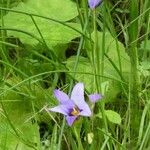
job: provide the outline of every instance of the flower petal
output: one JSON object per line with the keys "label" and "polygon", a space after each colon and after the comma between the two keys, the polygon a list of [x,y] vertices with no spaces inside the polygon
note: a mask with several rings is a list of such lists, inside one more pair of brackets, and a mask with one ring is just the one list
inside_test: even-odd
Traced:
{"label": "flower petal", "polygon": [[75,120],[76,120],[77,116],[66,116],[66,120],[69,126],[71,126]]}
{"label": "flower petal", "polygon": [[101,99],[102,97],[102,95],[98,94],[94,93],[96,94],[92,94],[88,96],[90,101],[94,103]]}
{"label": "flower petal", "polygon": [[88,0],[88,3],[91,9],[93,9],[97,6],[103,1],[101,0]]}
{"label": "flower petal", "polygon": [[90,116],[91,115],[91,111],[87,103],[85,102],[84,97],[84,87],[83,83],[79,83],[75,85],[72,92],[71,97],[71,99],[80,110],[80,112],[81,110],[80,115],[85,116]]}
{"label": "flower petal", "polygon": [[81,116],[91,116],[91,114],[92,114],[90,109],[87,103],[86,102],[82,108],[81,112],[80,113]]}
{"label": "flower petal", "polygon": [[77,83],[74,87],[71,94],[71,99],[79,109],[84,109],[82,107],[84,106],[86,102],[85,103],[84,96],[84,87],[83,83]]}
{"label": "flower petal", "polygon": [[66,101],[66,102],[55,107],[54,108],[50,108],[49,111],[57,112],[65,115],[69,115],[71,110],[75,107],[75,103],[74,105],[73,101],[70,100]]}
{"label": "flower petal", "polygon": [[65,115],[68,115],[68,110],[64,107],[61,105],[59,105],[53,108],[50,108],[49,111],[51,111],[61,113]]}
{"label": "flower petal", "polygon": [[53,108],[50,108],[49,111],[51,111],[61,113],[65,115],[68,115],[68,110],[66,109],[67,108],[61,105],[59,105]]}
{"label": "flower petal", "polygon": [[69,98],[67,94],[57,89],[55,89],[54,92],[55,97],[59,100],[60,103],[63,103],[67,101],[68,99],[69,101]]}

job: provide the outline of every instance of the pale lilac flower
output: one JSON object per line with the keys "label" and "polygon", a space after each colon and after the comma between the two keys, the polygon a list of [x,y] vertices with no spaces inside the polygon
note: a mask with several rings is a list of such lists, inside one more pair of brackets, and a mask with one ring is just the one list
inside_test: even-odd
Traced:
{"label": "pale lilac flower", "polygon": [[[58,99],[59,103],[59,105],[53,108],[50,108],[49,110],[54,112],[63,113],[61,114],[65,115],[68,125],[71,126],[76,119],[80,116],[91,116],[91,111],[88,105],[85,101],[84,96],[84,87],[83,83],[77,83],[74,87],[71,94],[71,97],[70,97],[65,93],[59,90],[58,89],[54,90],[54,94],[57,99]],[[98,97],[98,94],[94,96],[97,97]]]}
{"label": "pale lilac flower", "polygon": [[88,0],[89,7],[92,9],[93,9],[97,6],[103,1],[101,0]]}
{"label": "pale lilac flower", "polygon": [[90,101],[94,103],[101,99],[102,99],[102,95],[95,93],[96,94],[92,94],[88,96]]}

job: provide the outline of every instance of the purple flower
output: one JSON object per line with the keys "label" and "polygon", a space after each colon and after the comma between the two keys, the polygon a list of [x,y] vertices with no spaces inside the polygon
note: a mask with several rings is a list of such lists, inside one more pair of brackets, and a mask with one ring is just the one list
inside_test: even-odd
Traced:
{"label": "purple flower", "polygon": [[92,94],[88,96],[90,101],[94,103],[101,99],[102,99],[102,95],[95,93],[96,94]]}
{"label": "purple flower", "polygon": [[[76,119],[80,116],[91,116],[91,111],[88,105],[85,101],[84,96],[84,87],[83,83],[77,83],[74,87],[71,94],[71,97],[70,97],[65,93],[59,90],[58,89],[54,90],[54,94],[57,99],[58,99],[59,103],[59,105],[53,108],[51,108],[48,110],[55,112],[61,113],[66,116],[66,119],[69,126],[71,126]],[[98,95],[94,97],[93,95],[94,98],[98,96]]]}
{"label": "purple flower", "polygon": [[93,9],[97,6],[103,1],[101,0],[88,0],[89,7],[92,9]]}

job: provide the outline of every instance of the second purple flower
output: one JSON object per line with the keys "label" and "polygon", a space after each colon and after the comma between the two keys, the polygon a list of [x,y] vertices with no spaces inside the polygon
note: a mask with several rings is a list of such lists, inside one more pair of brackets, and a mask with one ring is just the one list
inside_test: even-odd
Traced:
{"label": "second purple flower", "polygon": [[97,6],[103,1],[101,0],[88,0],[89,7],[92,9],[93,9]]}

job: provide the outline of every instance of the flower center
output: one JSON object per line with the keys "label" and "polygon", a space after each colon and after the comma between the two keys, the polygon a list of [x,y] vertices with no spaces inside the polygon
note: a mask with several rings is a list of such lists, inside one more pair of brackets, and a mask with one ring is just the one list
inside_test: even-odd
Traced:
{"label": "flower center", "polygon": [[70,114],[74,116],[78,116],[80,112],[80,110],[76,107],[74,107],[71,112]]}

